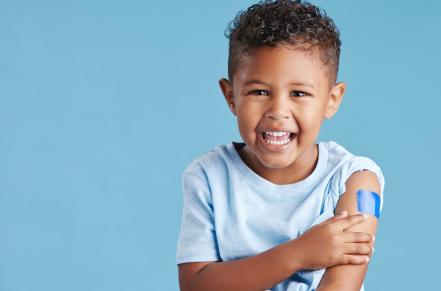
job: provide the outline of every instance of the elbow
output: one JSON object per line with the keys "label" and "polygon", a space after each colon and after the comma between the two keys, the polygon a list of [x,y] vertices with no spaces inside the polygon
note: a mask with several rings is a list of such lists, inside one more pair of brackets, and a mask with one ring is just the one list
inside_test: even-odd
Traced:
{"label": "elbow", "polygon": [[187,263],[188,267],[183,267],[179,269],[179,283],[180,291],[198,291],[202,288],[199,287],[201,278],[200,276],[202,271],[207,268],[209,264],[203,264],[199,265],[199,263],[195,263],[197,264],[188,264]]}
{"label": "elbow", "polygon": [[179,280],[179,290],[182,291],[197,291],[194,287],[195,284],[193,283],[196,278],[185,278],[185,279],[180,277]]}

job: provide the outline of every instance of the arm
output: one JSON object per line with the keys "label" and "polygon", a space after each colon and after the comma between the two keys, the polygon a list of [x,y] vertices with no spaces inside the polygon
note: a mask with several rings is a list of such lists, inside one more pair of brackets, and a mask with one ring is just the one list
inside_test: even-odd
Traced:
{"label": "arm", "polygon": [[[179,271],[179,284],[182,291],[196,291],[200,290],[207,291],[225,290],[262,291],[268,289],[286,279],[299,270],[305,264],[300,259],[299,251],[301,247],[295,240],[290,240],[253,256],[248,256],[237,260],[222,262],[217,249],[212,196],[207,180],[200,169],[194,169],[190,171],[185,171],[182,178],[184,205],[183,203],[182,220],[177,249],[177,259]],[[209,259],[198,259],[202,257]]]}
{"label": "arm", "polygon": [[[326,269],[318,288],[317,291],[359,291],[364,280],[368,267],[368,263],[358,265],[337,265]],[[346,192],[339,198],[335,212],[339,212],[347,209],[350,215],[359,213],[357,209],[357,199],[356,194],[359,189],[366,189],[382,195],[377,177],[372,171],[359,171],[352,174],[346,182]],[[375,236],[378,222],[376,217],[368,214],[368,218],[362,223],[347,228],[347,230],[371,233]]]}
{"label": "arm", "polygon": [[221,290],[262,291],[270,288],[291,276],[294,273],[301,269],[295,258],[296,250],[296,245],[289,241],[256,255],[228,262],[209,262],[187,263],[179,264],[179,280],[181,291],[191,291],[208,290],[212,291]]}

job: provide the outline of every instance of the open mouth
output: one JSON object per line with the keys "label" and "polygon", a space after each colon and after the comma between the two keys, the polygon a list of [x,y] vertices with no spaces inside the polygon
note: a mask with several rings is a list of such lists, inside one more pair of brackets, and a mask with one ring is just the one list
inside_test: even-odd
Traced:
{"label": "open mouth", "polygon": [[261,134],[264,141],[269,144],[278,145],[283,145],[289,143],[294,137],[295,139],[295,133],[287,132],[281,132],[277,134],[266,132],[262,132]]}
{"label": "open mouth", "polygon": [[279,152],[285,150],[296,137],[297,135],[296,133],[288,132],[261,132],[259,135],[259,139],[264,147],[266,149],[270,151]]}

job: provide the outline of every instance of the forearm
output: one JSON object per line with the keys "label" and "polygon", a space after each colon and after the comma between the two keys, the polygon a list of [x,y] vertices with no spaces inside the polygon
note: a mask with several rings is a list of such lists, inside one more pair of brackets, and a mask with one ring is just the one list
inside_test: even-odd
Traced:
{"label": "forearm", "polygon": [[210,264],[200,271],[195,277],[189,289],[184,291],[204,291],[208,290],[213,291],[222,290],[261,291],[269,289],[289,277],[302,268],[296,258],[296,245],[290,241],[253,256],[232,261],[215,263]]}
{"label": "forearm", "polygon": [[[362,285],[367,271],[368,265],[367,263],[359,265],[339,265],[328,268],[323,276],[317,289],[317,291],[359,291]],[[359,276],[360,272],[364,276]]]}
{"label": "forearm", "polygon": [[321,284],[317,289],[317,291],[359,291],[360,289],[361,288],[351,287],[346,286],[348,285],[337,283],[331,283],[329,284]]}
{"label": "forearm", "polygon": [[[343,288],[345,287],[337,284],[333,284],[335,285],[328,285],[321,287],[318,288],[317,291],[350,291],[348,290]],[[357,291],[359,291],[358,289]]]}
{"label": "forearm", "polygon": [[336,282],[326,283],[320,282],[320,285],[318,286],[317,291],[359,291],[360,289],[353,284],[349,284],[352,286],[350,286],[344,282]]}

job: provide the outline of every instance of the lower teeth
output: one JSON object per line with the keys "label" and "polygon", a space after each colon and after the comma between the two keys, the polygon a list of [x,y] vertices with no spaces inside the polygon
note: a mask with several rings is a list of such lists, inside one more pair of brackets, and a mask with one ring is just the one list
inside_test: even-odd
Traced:
{"label": "lower teeth", "polygon": [[293,134],[290,134],[289,138],[285,140],[275,141],[270,140],[265,138],[265,135],[262,136],[264,136],[264,140],[267,144],[278,145],[282,145],[286,144],[290,142],[293,136]]}
{"label": "lower teeth", "polygon": [[266,140],[266,143],[271,144],[281,145],[286,144],[290,141],[289,140],[285,141],[270,141]]}

